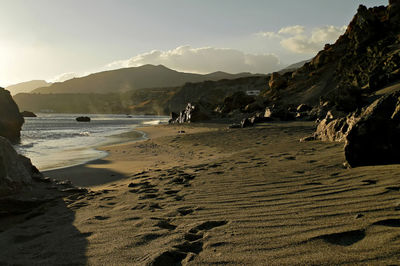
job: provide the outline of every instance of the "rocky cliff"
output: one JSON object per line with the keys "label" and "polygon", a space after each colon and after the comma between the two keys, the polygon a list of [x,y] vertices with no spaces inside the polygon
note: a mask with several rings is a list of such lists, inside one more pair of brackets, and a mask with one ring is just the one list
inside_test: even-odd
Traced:
{"label": "rocky cliff", "polygon": [[265,94],[267,98],[293,104],[307,103],[313,105],[318,104],[320,100],[329,101],[339,109],[346,111],[352,111],[368,103],[368,97],[378,90],[389,84],[400,80],[400,21],[399,17],[400,11],[398,1],[392,1],[388,7],[382,6],[367,9],[365,6],[361,5],[344,34],[332,45],[326,45],[311,61],[289,75],[287,75],[286,84],[278,89],[269,91]]}
{"label": "rocky cliff", "polygon": [[18,107],[7,90],[0,88],[0,135],[8,139],[13,142],[17,142],[20,137],[20,131],[24,121],[23,117],[21,115]]}
{"label": "rocky cliff", "polygon": [[[345,159],[349,166],[360,166],[367,165],[400,163],[400,159],[398,155],[400,134],[399,130],[400,120],[399,112],[400,106],[400,0],[391,0],[388,7],[381,6],[368,9],[361,5],[347,29],[346,33],[332,46],[327,45],[311,62],[292,74],[292,77],[288,79],[288,87],[282,91],[297,90],[314,79],[315,85],[310,87],[311,91],[325,92],[325,95],[319,95],[326,106],[331,106],[325,117],[319,124],[313,138],[325,141],[344,141]],[[326,77],[324,86],[318,85],[322,77]]]}

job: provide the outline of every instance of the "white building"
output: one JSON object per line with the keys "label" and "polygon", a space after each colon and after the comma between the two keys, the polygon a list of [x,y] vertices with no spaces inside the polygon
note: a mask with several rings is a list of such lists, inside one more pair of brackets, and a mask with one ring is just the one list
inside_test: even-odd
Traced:
{"label": "white building", "polygon": [[260,94],[260,90],[247,90],[246,93],[247,95],[252,96],[258,96]]}

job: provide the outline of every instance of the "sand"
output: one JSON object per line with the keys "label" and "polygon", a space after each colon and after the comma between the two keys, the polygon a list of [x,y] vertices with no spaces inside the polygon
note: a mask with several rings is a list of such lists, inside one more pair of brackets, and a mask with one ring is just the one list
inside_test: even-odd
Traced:
{"label": "sand", "polygon": [[101,147],[110,154],[105,158],[80,166],[45,172],[47,176],[71,179],[76,185],[89,187],[90,193],[76,197],[64,198],[47,206],[45,211],[1,233],[0,264],[137,265],[210,265],[216,264],[251,265],[390,264],[397,264],[400,260],[400,165],[375,166],[344,169],[343,144],[315,141],[302,143],[297,140],[313,132],[313,122],[262,123],[253,128],[239,129],[228,129],[226,125],[206,124],[179,126],[156,126],[143,129],[151,139],[145,141]]}

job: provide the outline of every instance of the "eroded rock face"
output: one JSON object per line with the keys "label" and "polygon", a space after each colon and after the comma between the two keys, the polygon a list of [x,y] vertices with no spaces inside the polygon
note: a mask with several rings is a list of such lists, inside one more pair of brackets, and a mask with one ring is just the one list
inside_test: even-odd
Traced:
{"label": "eroded rock face", "polygon": [[245,109],[245,107],[255,102],[255,100],[253,96],[246,95],[244,92],[240,91],[235,93],[231,96],[226,97],[220,111],[222,113],[229,113],[233,111],[234,110],[240,110]]}
{"label": "eroded rock face", "polygon": [[400,163],[400,92],[393,92],[395,93],[383,96],[359,112],[354,112],[346,116],[345,114],[337,111],[335,112],[329,111],[326,117],[318,124],[317,129],[313,136],[305,139],[317,139],[325,141],[345,141],[345,157],[349,165],[353,167],[358,166]]}
{"label": "eroded rock face", "polygon": [[400,127],[400,117],[399,113],[400,109],[400,93],[398,92],[384,96],[374,102],[362,112],[359,119],[352,127],[346,136],[345,153],[346,159],[350,166],[358,166],[383,164],[400,163]]}
{"label": "eroded rock face", "polygon": [[335,141],[340,142],[345,141],[346,137],[353,126],[359,119],[356,115],[356,112],[346,116],[342,113],[339,112],[329,111],[326,116],[318,125],[315,133],[314,134],[314,138],[324,141]]}
{"label": "eroded rock face", "polygon": [[5,196],[19,192],[23,187],[28,185],[32,183],[32,177],[34,170],[30,160],[17,154],[11,144],[6,138],[0,137],[0,197]]}
{"label": "eroded rock face", "polygon": [[279,106],[273,105],[274,106],[267,107],[265,108],[264,117],[267,118],[274,120],[286,121],[290,121],[295,120],[295,113],[289,111],[287,107],[283,106]]}
{"label": "eroded rock face", "polygon": [[20,113],[18,107],[7,90],[0,88],[0,136],[4,137],[14,143],[19,141],[21,128],[24,122],[24,120]]}
{"label": "eroded rock face", "polygon": [[179,114],[175,114],[175,113],[171,114],[171,118],[168,123],[183,123],[198,122],[206,120],[209,120],[211,117],[208,111],[200,104],[199,103],[195,104],[188,103],[185,109],[180,112]]}
{"label": "eroded rock face", "polygon": [[284,88],[287,84],[287,79],[283,76],[276,72],[273,72],[269,81],[269,86],[271,89],[278,90]]}

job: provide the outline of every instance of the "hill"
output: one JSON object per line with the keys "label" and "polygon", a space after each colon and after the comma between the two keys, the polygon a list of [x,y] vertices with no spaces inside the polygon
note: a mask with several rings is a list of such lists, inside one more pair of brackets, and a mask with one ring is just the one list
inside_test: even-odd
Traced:
{"label": "hill", "polygon": [[5,88],[7,90],[13,95],[15,95],[19,93],[28,93],[38,88],[45,87],[47,87],[51,85],[51,83],[48,83],[44,80],[31,80],[33,81],[29,81],[11,85]]}
{"label": "hill", "polygon": [[223,72],[216,72],[204,75],[200,74],[179,72],[160,65],[156,66],[152,65],[144,65],[139,67],[133,67],[95,73],[84,77],[76,78],[59,83],[55,83],[48,87],[39,88],[33,91],[33,93],[107,93],[124,92],[137,89],[175,87],[180,86],[188,82],[199,82],[209,80],[231,79],[253,75],[249,73],[230,74]]}
{"label": "hill", "polygon": [[104,94],[96,93],[79,93],[37,94],[23,93],[13,96],[14,100],[21,109],[36,112],[41,112],[45,110],[49,110],[59,113],[114,113],[147,114],[168,115],[171,111],[178,112],[185,106],[187,102],[206,102],[215,107],[223,102],[226,97],[230,96],[239,91],[256,90],[264,91],[267,87],[267,76],[251,76],[231,80],[225,79],[217,81],[206,81],[194,83],[187,83],[182,86],[163,88],[148,88],[132,90],[125,92],[108,93]]}

